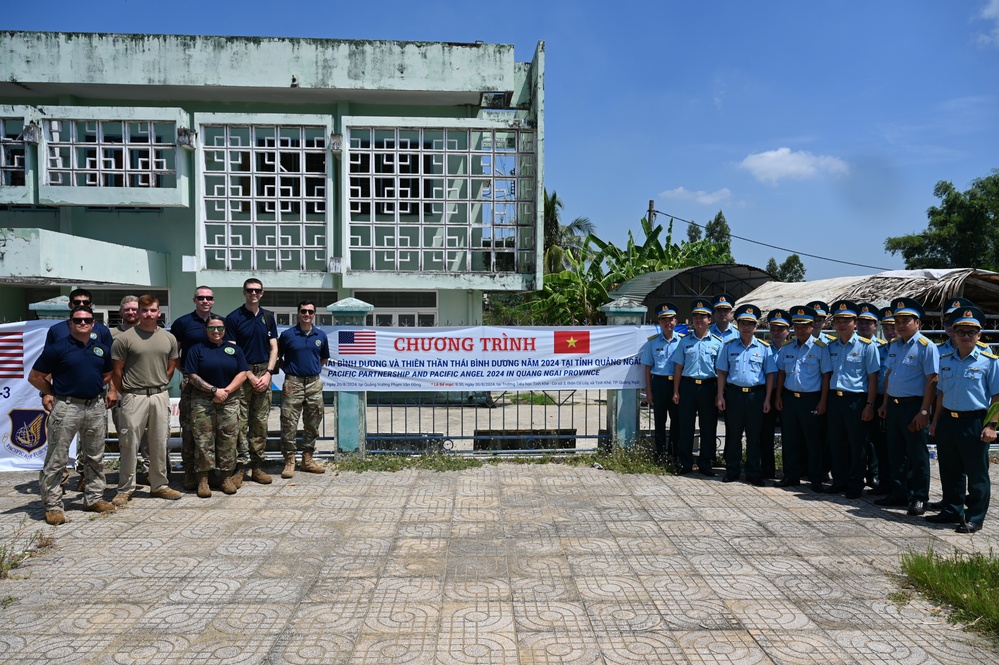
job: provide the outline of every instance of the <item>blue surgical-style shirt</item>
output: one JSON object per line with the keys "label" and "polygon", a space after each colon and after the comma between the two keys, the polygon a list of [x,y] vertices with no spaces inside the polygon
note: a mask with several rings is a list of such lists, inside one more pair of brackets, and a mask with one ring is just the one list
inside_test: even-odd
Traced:
{"label": "blue surgical-style shirt", "polygon": [[888,352],[889,358],[888,364],[887,391],[888,396],[899,398],[921,396],[925,393],[927,377],[938,374],[939,370],[939,349],[918,331],[907,342],[898,337],[891,342]]}
{"label": "blue surgical-style shirt", "polygon": [[943,393],[943,407],[952,411],[970,411],[986,409],[990,406],[993,395],[999,395],[999,357],[976,346],[964,359],[960,358],[959,353],[954,351],[943,354],[940,358],[937,393]]}
{"label": "blue surgical-style shirt", "polygon": [[283,331],[278,340],[279,357],[282,361],[282,368],[286,375],[301,377],[320,375],[323,359],[330,359],[330,353],[327,335],[320,328],[314,327],[306,333],[297,325]]}
{"label": "blue surgical-style shirt", "polygon": [[830,389],[854,393],[866,393],[868,389],[868,375],[878,373],[880,366],[880,361],[876,345],[855,333],[845,344],[838,337],[824,347],[829,359],[831,375],[830,380]]}
{"label": "blue surgical-style shirt", "polygon": [[747,347],[739,337],[724,344],[723,348],[717,359],[716,370],[727,372],[726,383],[741,387],[754,387],[766,384],[766,374],[777,373],[776,362],[768,344],[754,337]]}

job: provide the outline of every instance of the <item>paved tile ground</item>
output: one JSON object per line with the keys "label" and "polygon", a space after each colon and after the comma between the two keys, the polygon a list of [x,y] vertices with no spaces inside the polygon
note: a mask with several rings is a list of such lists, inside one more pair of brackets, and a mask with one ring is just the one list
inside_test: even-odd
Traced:
{"label": "paved tile ground", "polygon": [[17,598],[0,610],[0,663],[198,664],[301,663],[483,664],[640,663],[999,663],[999,654],[985,640],[949,624],[944,615],[919,598],[899,607],[889,599],[900,551],[999,550],[999,520],[972,537],[874,507],[867,498],[854,501],[695,477],[626,476],[588,468],[504,464],[460,472],[418,472],[305,475],[263,486],[247,482],[237,495],[164,502],[139,493],[128,508],[104,517],[81,512],[80,494],[69,493],[69,524],[52,529],[42,522],[35,473],[0,473],[0,537],[6,541],[18,526],[55,535],[55,544],[17,570],[15,579],[0,582],[0,596]]}

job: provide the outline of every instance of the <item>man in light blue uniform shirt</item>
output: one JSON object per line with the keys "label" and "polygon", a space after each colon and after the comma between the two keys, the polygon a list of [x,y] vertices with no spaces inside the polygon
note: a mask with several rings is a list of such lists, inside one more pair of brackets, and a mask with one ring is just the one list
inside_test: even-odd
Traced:
{"label": "man in light blue uniform shirt", "polygon": [[712,303],[712,324],[708,333],[718,338],[725,344],[729,341],[738,337],[739,333],[732,324],[733,311],[735,299],[730,295],[726,293],[722,293],[715,296]]}
{"label": "man in light blue uniform shirt", "polygon": [[829,370],[824,373],[824,380],[830,385],[827,418],[827,447],[831,461],[833,483],[826,489],[827,493],[845,493],[847,499],[860,498],[863,489],[866,466],[866,422],[873,420],[876,414],[877,378],[880,362],[876,347],[870,340],[856,334],[856,324],[859,307],[854,301],[842,300],[833,303],[832,310],[837,338],[826,345],[825,352],[829,362]]}
{"label": "man in light blue uniform shirt", "polygon": [[746,482],[756,486],[767,486],[762,478],[760,440],[764,414],[771,410],[771,397],[777,368],[768,343],[755,337],[760,310],[754,305],[748,304],[739,307],[734,313],[740,336],[724,344],[716,364],[718,380],[716,404],[719,410],[726,412],[726,430],[724,454],[726,466],[725,483],[739,480],[743,452],[742,437],[746,437]]}
{"label": "man in light blue uniform shirt", "polygon": [[[813,491],[820,492],[823,488],[822,481],[825,475],[821,443],[817,435],[820,414],[825,414],[828,396],[828,384],[821,379],[829,359],[824,353],[825,342],[811,336],[816,314],[812,307],[799,305],[790,308],[795,338],[783,346],[778,359],[777,408],[782,411],[782,432],[784,477],[777,486],[784,487],[799,486],[803,474],[807,474]],[[807,468],[803,468],[802,456],[807,445]]]}
{"label": "man in light blue uniform shirt", "polygon": [[926,518],[931,523],[956,523],[958,533],[974,533],[981,529],[990,503],[989,446],[996,441],[996,415],[986,421],[988,408],[999,401],[999,357],[977,346],[985,319],[984,313],[977,307],[958,307],[951,317],[955,350],[941,355],[935,408],[930,431],[938,435],[940,474],[944,504],[940,513]]}
{"label": "man in light blue uniform shirt", "polygon": [[870,494],[883,494],[888,492],[890,472],[885,447],[884,423],[877,413],[884,401],[884,380],[887,370],[887,351],[888,341],[877,336],[877,328],[880,321],[880,310],[874,303],[858,303],[857,332],[860,336],[871,340],[878,350],[879,360],[879,370],[877,382],[877,395],[874,406],[875,416],[866,423],[867,436],[866,447],[867,462],[866,483],[871,487]]}
{"label": "man in light blue uniform shirt", "polygon": [[876,505],[896,507],[908,506],[908,515],[916,516],[924,514],[929,492],[930,477],[927,438],[931,407],[935,399],[935,383],[939,369],[939,356],[937,347],[919,331],[924,312],[922,305],[910,297],[893,300],[895,325],[899,338],[891,343],[888,350],[889,355],[885,403],[880,410],[885,420],[889,462],[891,466],[892,485],[891,492],[883,498],[875,501]]}
{"label": "man in light blue uniform shirt", "polygon": [[677,445],[677,471],[681,474],[689,473],[693,466],[693,442],[696,420],[700,428],[700,442],[698,462],[700,473],[705,476],[715,476],[712,467],[717,447],[717,408],[715,403],[717,379],[715,367],[717,357],[722,347],[722,341],[708,332],[712,314],[711,304],[705,299],[694,299],[692,306],[692,321],[693,333],[681,339],[671,358],[674,364],[673,400],[678,406],[677,422],[679,431]]}
{"label": "man in light blue uniform shirt", "polygon": [[[671,303],[663,303],[656,307],[657,321],[661,331],[648,339],[641,350],[640,359],[645,368],[647,398],[653,409],[655,448],[655,458],[658,463],[662,464],[675,462],[678,429],[676,419],[677,406],[673,401],[673,379],[674,365],[671,356],[683,335],[674,332],[676,321],[676,306]],[[670,425],[667,439],[666,427],[667,417]]]}

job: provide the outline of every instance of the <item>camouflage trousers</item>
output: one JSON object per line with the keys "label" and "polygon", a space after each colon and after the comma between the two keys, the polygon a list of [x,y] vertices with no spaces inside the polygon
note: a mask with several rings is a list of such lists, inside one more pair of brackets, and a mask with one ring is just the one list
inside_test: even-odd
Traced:
{"label": "camouflage trousers", "polygon": [[194,390],[188,381],[187,376],[183,375],[180,385],[179,415],[182,437],[182,444],[181,449],[182,461],[184,469],[193,468],[196,456],[194,440],[191,423],[191,402]]}
{"label": "camouflage trousers", "polygon": [[[265,452],[267,436],[269,410],[271,405],[271,392],[269,388],[262,392],[255,392],[250,381],[245,381],[239,391],[239,434],[237,452],[237,462],[248,463],[255,467],[265,465]],[[250,364],[250,371],[256,376],[263,374],[267,367],[267,363]]]}
{"label": "camouflage trousers", "polygon": [[195,449],[194,471],[205,472],[216,470],[229,471],[235,469],[239,416],[239,400],[235,395],[221,403],[215,403],[209,394],[194,390],[191,399],[191,425],[192,439]]}
{"label": "camouflage trousers", "polygon": [[97,397],[89,407],[80,401],[68,402],[63,399],[57,399],[47,419],[47,450],[44,465],[39,476],[40,495],[46,511],[63,509],[63,490],[61,485],[66,476],[70,445],[74,436],[79,435],[78,443],[84,463],[85,492],[83,501],[88,507],[104,497],[105,481],[103,460],[106,434],[106,411],[103,398]]}
{"label": "camouflage trousers", "polygon": [[281,433],[281,448],[283,453],[295,453],[297,429],[300,417],[303,422],[303,435],[301,448],[305,452],[313,452],[323,416],[323,384],[319,376],[302,377],[286,375],[283,386],[280,417]]}

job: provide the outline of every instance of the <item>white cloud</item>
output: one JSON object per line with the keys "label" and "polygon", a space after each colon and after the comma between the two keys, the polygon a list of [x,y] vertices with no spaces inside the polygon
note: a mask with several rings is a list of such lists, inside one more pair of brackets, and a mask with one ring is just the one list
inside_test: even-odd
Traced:
{"label": "white cloud", "polygon": [[660,198],[690,201],[705,205],[714,205],[731,197],[730,189],[724,188],[712,192],[707,192],[702,190],[694,191],[688,190],[682,186],[670,190],[664,191],[659,194]]}
{"label": "white cloud", "polygon": [[849,173],[849,166],[846,161],[834,156],[815,155],[805,151],[794,152],[785,146],[774,150],[751,154],[740,163],[741,167],[747,170],[759,181],[770,184],[776,184],[778,180],[785,179],[803,180],[817,177],[821,175],[844,175]]}
{"label": "white cloud", "polygon": [[978,17],[984,20],[992,22],[992,27],[990,31],[986,33],[980,33],[977,37],[978,43],[984,46],[995,46],[999,47],[999,0],[988,0],[980,12]]}

